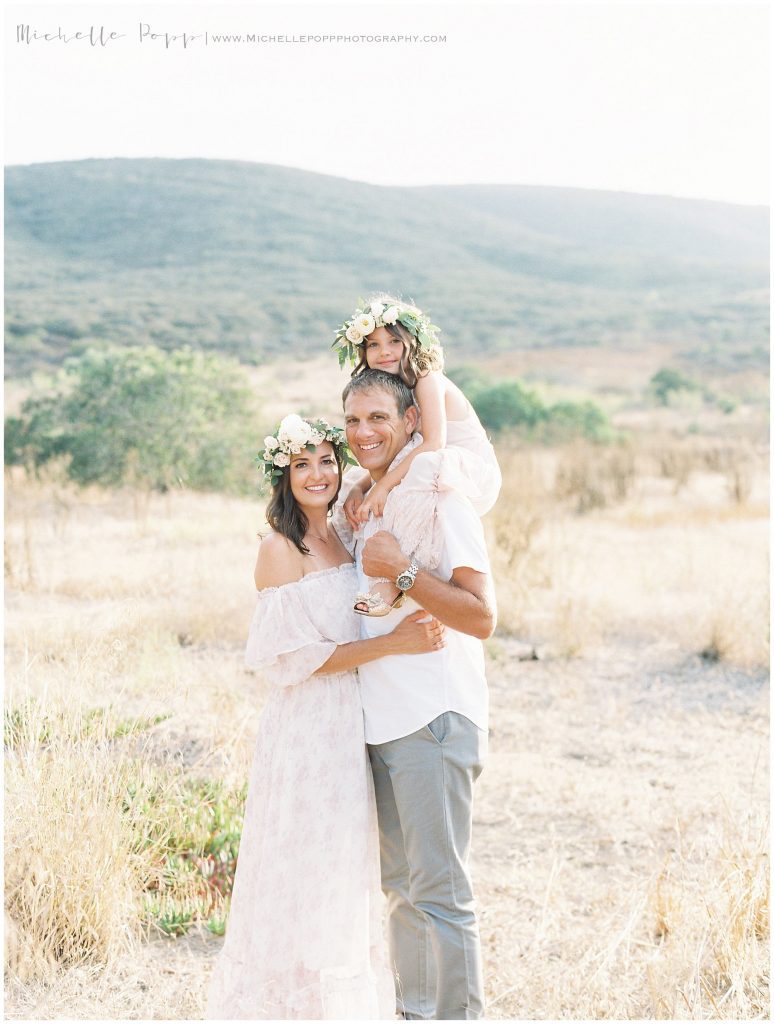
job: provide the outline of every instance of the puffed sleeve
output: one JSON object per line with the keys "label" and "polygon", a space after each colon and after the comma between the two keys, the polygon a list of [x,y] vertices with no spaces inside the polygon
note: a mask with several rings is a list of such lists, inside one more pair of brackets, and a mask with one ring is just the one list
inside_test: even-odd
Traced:
{"label": "puffed sleeve", "polygon": [[245,659],[247,666],[261,671],[270,683],[280,686],[295,685],[310,677],[329,657],[337,647],[337,642],[323,636],[311,619],[307,609],[305,592],[297,583],[275,588],[268,588],[259,592],[256,607],[250,624]]}

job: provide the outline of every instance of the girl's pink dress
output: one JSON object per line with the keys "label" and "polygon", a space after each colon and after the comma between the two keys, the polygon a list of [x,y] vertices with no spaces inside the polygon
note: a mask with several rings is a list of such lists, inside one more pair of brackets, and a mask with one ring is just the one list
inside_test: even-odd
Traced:
{"label": "girl's pink dress", "polygon": [[207,1019],[389,1019],[395,1015],[395,994],[382,937],[378,831],[372,780],[364,736],[363,718],[356,672],[313,675],[338,645],[359,639],[359,621],[352,608],[357,582],[355,565],[312,572],[299,581],[260,591],[249,634],[245,660],[274,685],[262,715],[251,774],[226,938],[211,980],[206,1015]]}

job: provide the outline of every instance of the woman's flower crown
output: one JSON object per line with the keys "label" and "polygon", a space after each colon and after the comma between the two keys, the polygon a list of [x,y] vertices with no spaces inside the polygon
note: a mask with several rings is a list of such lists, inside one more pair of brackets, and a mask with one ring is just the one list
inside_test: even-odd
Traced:
{"label": "woman's flower crown", "polygon": [[291,455],[298,454],[305,448],[313,452],[318,444],[328,440],[338,451],[343,464],[356,464],[349,450],[344,429],[329,425],[324,419],[309,421],[296,414],[290,414],[284,417],[274,434],[264,437],[264,452],[254,460],[260,463],[272,486],[281,479],[284,469],[290,464]]}
{"label": "woman's flower crown", "polygon": [[338,328],[332,347],[338,349],[339,367],[343,366],[347,358],[354,364],[357,360],[355,346],[361,345],[366,337],[379,327],[400,323],[417,341],[422,348],[428,350],[440,344],[437,335],[441,329],[430,322],[429,318],[415,306],[401,303],[386,305],[379,300],[366,305],[363,300],[358,299],[359,307],[351,317]]}

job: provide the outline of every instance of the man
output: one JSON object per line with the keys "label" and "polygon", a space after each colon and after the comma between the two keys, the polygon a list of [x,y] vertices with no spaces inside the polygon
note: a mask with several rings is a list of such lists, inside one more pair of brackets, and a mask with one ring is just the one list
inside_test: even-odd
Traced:
{"label": "man", "polygon": [[[356,538],[355,552],[363,590],[368,588],[363,575],[393,579],[408,597],[402,607],[382,617],[362,617],[364,638],[389,633],[404,616],[423,608],[446,625],[444,649],[423,655],[386,657],[359,668],[367,743],[374,777],[380,832],[382,883],[388,902],[388,929],[399,1011],[407,1019],[479,1019],[484,1009],[480,940],[467,864],[471,838],[473,785],[481,770],[486,748],[488,705],[482,640],[492,635],[496,620],[495,600],[481,521],[467,500],[453,492],[439,494],[438,512],[445,540],[439,567],[431,572],[411,562],[411,552],[402,552],[397,540],[372,520]],[[375,482],[383,477],[406,444],[414,446],[418,415],[412,393],[398,375],[369,369],[350,381],[343,393],[347,439],[355,457]]]}

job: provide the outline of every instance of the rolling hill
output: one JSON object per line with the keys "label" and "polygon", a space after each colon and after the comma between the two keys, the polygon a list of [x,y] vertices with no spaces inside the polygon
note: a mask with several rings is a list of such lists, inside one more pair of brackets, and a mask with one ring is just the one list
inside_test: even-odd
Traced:
{"label": "rolling hill", "polygon": [[768,209],[712,202],[583,190],[501,185],[381,187],[278,166],[212,160],[114,159],[6,167],[6,374],[16,377],[60,363],[68,353],[100,338],[127,344],[152,342],[166,348],[187,344],[218,350],[254,364],[288,351],[299,358],[324,351],[359,296],[380,288],[412,297],[443,327],[442,337],[458,359],[524,348],[578,345],[629,347],[665,342],[686,358],[715,367],[764,366],[768,349]]}

